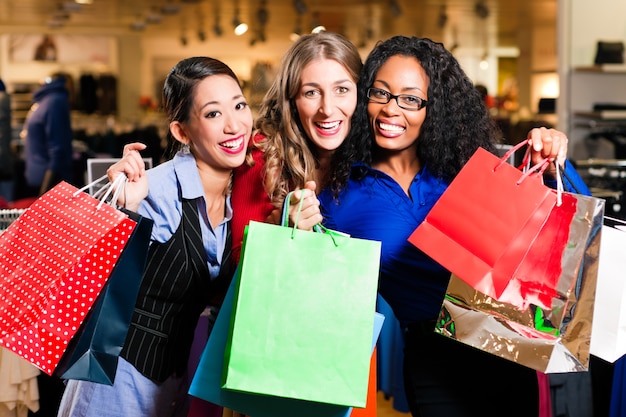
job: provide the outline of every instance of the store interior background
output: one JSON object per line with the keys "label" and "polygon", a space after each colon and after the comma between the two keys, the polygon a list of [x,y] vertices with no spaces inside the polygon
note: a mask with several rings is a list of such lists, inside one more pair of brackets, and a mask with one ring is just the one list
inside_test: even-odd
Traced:
{"label": "store interior background", "polygon": [[[585,132],[576,132],[573,112],[591,110],[591,97],[571,97],[571,73],[575,67],[592,65],[597,40],[624,40],[626,36],[626,3],[620,0],[601,0],[590,2],[583,0],[281,0],[86,0],[78,1],[21,0],[17,2],[2,0],[0,5],[0,75],[10,92],[16,92],[14,119],[17,129],[24,118],[29,98],[28,89],[34,88],[48,75],[56,71],[68,72],[76,79],[85,74],[112,75],[115,79],[115,104],[109,114],[76,112],[73,118],[75,129],[99,132],[108,129],[127,131],[142,125],[157,125],[161,134],[165,128],[158,106],[162,82],[167,72],[179,59],[193,55],[207,55],[222,59],[233,67],[244,83],[252,104],[259,102],[277,64],[290,43],[293,32],[303,33],[320,23],[329,30],[344,33],[358,46],[364,59],[376,41],[397,34],[424,36],[443,42],[452,51],[473,81],[485,85],[492,96],[503,99],[516,85],[516,96],[512,106],[493,111],[495,117],[515,126],[522,121],[521,130],[506,130],[507,141],[517,143],[529,124],[548,123],[570,134],[570,146],[583,139]],[[24,51],[35,39],[49,34],[59,44],[55,63],[24,59]],[[609,81],[608,94],[626,97],[626,77]],[[240,37],[232,33],[235,19],[249,24],[249,31]],[[543,99],[556,99],[554,107],[540,110],[539,103]],[[580,100],[582,108],[573,108],[572,99]]]}
{"label": "store interior background", "polygon": [[[626,103],[626,66],[617,64],[608,71],[592,67],[598,40],[626,42],[626,1],[620,0],[209,0],[84,0],[82,4],[69,0],[0,0],[0,76],[12,95],[15,141],[19,142],[19,131],[30,105],[31,93],[47,75],[61,71],[72,75],[76,88],[81,75],[111,76],[115,79],[113,104],[95,111],[73,110],[72,119],[78,147],[85,146],[89,157],[115,157],[120,148],[109,146],[113,140],[164,140],[167,124],[158,106],[163,79],[171,67],[182,58],[197,55],[213,56],[228,63],[240,77],[253,106],[258,105],[294,32],[304,33],[321,23],[328,30],[343,33],[356,44],[364,59],[377,40],[397,34],[424,36],[442,42],[452,51],[473,82],[485,85],[492,96],[503,99],[515,84],[517,95],[511,104],[491,110],[502,125],[507,143],[518,143],[532,126],[551,125],[567,133],[570,140],[570,155],[580,155],[577,150],[588,147],[590,137],[600,129],[626,129],[626,116],[607,119],[592,112],[594,103]],[[624,153],[614,165],[584,167],[586,175],[593,169],[594,190],[608,198],[611,213],[624,217],[626,158]],[[33,54],[37,43],[47,34],[57,42],[57,60],[37,61]],[[234,19],[248,23],[249,31],[240,37],[233,34]],[[554,107],[539,110],[540,99],[553,99]]]}
{"label": "store interior background", "polygon": [[[506,142],[518,143],[531,126],[550,125],[566,132],[570,140],[570,155],[577,159],[581,157],[579,150],[589,148],[588,138],[605,126],[624,130],[625,117],[608,120],[590,113],[595,103],[626,103],[626,68],[622,65],[608,72],[591,69],[598,41],[624,41],[626,37],[626,3],[622,0],[384,0],[108,0],[0,0],[0,75],[13,99],[13,124],[17,136],[30,105],[31,93],[50,73],[61,71],[71,75],[78,102],[81,76],[109,80],[108,87],[99,88],[97,99],[108,104],[86,111],[78,106],[73,113],[73,125],[78,139],[84,140],[96,155],[115,156],[119,148],[105,145],[113,133],[117,140],[143,139],[144,128],[149,129],[150,142],[157,136],[164,140],[167,129],[166,122],[159,110],[160,92],[165,75],[178,60],[193,55],[208,55],[221,59],[230,65],[240,77],[254,110],[262,98],[282,55],[291,43],[294,32],[304,33],[321,23],[328,30],[343,33],[356,43],[364,59],[377,40],[396,34],[424,36],[444,43],[456,56],[473,82],[485,85],[499,106],[491,111],[502,127]],[[47,35],[55,42],[57,48],[55,61],[34,60],[35,46]],[[240,37],[233,33],[234,21],[246,22],[250,29]],[[600,188],[620,188],[622,184],[600,184]],[[621,165],[617,176],[623,178]]]}

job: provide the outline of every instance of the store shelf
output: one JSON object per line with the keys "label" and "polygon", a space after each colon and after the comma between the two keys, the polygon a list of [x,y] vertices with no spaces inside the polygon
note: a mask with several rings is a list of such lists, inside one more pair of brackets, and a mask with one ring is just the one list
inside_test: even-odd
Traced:
{"label": "store shelf", "polygon": [[605,110],[601,111],[578,111],[574,112],[574,116],[602,120],[607,120],[626,121],[626,110]]}
{"label": "store shelf", "polygon": [[615,73],[619,74],[622,73],[626,73],[626,64],[605,64],[601,65],[587,66],[576,67],[572,69],[576,72],[581,72],[602,73]]}

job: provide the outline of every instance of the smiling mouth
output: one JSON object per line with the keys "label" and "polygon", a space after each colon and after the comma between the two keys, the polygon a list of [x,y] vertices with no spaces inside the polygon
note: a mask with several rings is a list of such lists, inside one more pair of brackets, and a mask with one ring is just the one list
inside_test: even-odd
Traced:
{"label": "smiling mouth", "polygon": [[327,130],[331,130],[335,129],[339,127],[341,123],[341,121],[335,121],[333,122],[315,122],[316,126],[320,128],[321,129]]}
{"label": "smiling mouth", "polygon": [[380,130],[391,133],[400,133],[405,131],[406,129],[405,127],[393,124],[390,124],[381,122],[377,122],[377,124]]}
{"label": "smiling mouth", "polygon": [[236,149],[242,146],[243,142],[243,138],[239,138],[237,139],[231,140],[220,143],[220,146],[230,149]]}

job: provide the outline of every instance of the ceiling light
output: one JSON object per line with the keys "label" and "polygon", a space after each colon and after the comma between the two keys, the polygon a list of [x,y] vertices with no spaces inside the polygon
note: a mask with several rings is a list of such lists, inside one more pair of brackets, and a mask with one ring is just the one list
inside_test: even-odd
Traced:
{"label": "ceiling light", "polygon": [[301,17],[302,16],[298,15],[296,23],[296,25],[293,30],[293,32],[289,35],[289,39],[293,42],[295,42],[302,34],[302,30]]}
{"label": "ceiling light", "polygon": [[485,3],[484,0],[480,0],[476,2],[474,10],[476,15],[481,19],[485,19],[489,16],[490,12],[488,7]]}
{"label": "ceiling light", "polygon": [[92,4],[93,2],[93,0],[73,0],[76,2],[74,3],[81,4]]}
{"label": "ceiling light", "polygon": [[131,29],[134,31],[141,31],[145,30],[146,26],[146,24],[143,20],[139,20],[139,19],[131,23]]}
{"label": "ceiling light", "polygon": [[311,25],[312,29],[311,32],[313,33],[317,33],[325,31],[327,29],[320,23],[319,16],[319,12],[314,12],[312,18]]}
{"label": "ceiling light", "polygon": [[302,0],[294,0],[293,2],[293,6],[296,12],[299,16],[303,15],[307,13],[307,7],[304,1]]}
{"label": "ceiling light", "polygon": [[447,8],[445,4],[444,4],[440,6],[440,10],[438,20],[438,28],[443,29],[448,21]]}
{"label": "ceiling light", "polygon": [[56,18],[51,18],[51,19],[47,21],[47,26],[50,28],[59,28],[64,26],[64,20],[54,19]]}
{"label": "ceiling light", "polygon": [[213,27],[213,31],[214,33],[217,37],[221,37],[223,33],[223,30],[220,25],[219,22],[216,22]]}
{"label": "ceiling light", "polygon": [[146,18],[146,22],[152,24],[160,23],[162,20],[162,16],[159,11],[156,7],[153,7],[150,12],[147,13]]}
{"label": "ceiling light", "polygon": [[479,65],[482,70],[487,70],[489,67],[488,56],[489,55],[485,52],[482,57],[480,62]]}
{"label": "ceiling light", "polygon": [[245,23],[239,23],[235,25],[235,23],[234,21],[233,24],[235,26],[234,31],[235,35],[240,36],[246,33],[248,29],[248,25]]}
{"label": "ceiling light", "polygon": [[172,2],[169,2],[161,7],[161,12],[166,15],[172,15],[178,13],[180,10],[180,5],[178,5]]}
{"label": "ceiling light", "polygon": [[400,17],[402,14],[402,10],[397,0],[390,0],[389,3],[389,9],[393,17]]}
{"label": "ceiling light", "polygon": [[219,0],[217,0],[214,4],[214,12],[213,10],[214,20],[213,30],[214,34],[218,37],[221,37],[223,33],[223,30],[220,23],[221,17],[221,11],[220,7]]}
{"label": "ceiling light", "polygon": [[64,2],[61,6],[64,10],[71,12],[77,12],[81,10],[82,6],[83,5],[74,2],[68,1]]}
{"label": "ceiling light", "polygon": [[248,25],[247,24],[240,21],[239,16],[239,8],[237,4],[235,6],[235,12],[232,23],[234,30],[235,35],[240,36],[246,33],[248,29]]}

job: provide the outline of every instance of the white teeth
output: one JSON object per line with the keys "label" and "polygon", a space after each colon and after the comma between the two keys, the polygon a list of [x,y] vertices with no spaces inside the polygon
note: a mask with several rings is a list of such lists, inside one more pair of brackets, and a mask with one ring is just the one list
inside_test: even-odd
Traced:
{"label": "white teeth", "polygon": [[238,140],[233,140],[221,143],[220,145],[224,147],[233,149],[241,146],[243,142],[243,139],[236,139]]}
{"label": "white teeth", "polygon": [[334,121],[336,122],[317,122],[316,124],[320,127],[324,129],[330,129],[338,127],[340,123],[339,121]]}
{"label": "white teeth", "polygon": [[405,128],[401,126],[390,124],[380,122],[379,125],[382,130],[397,132],[400,132],[405,130]]}

